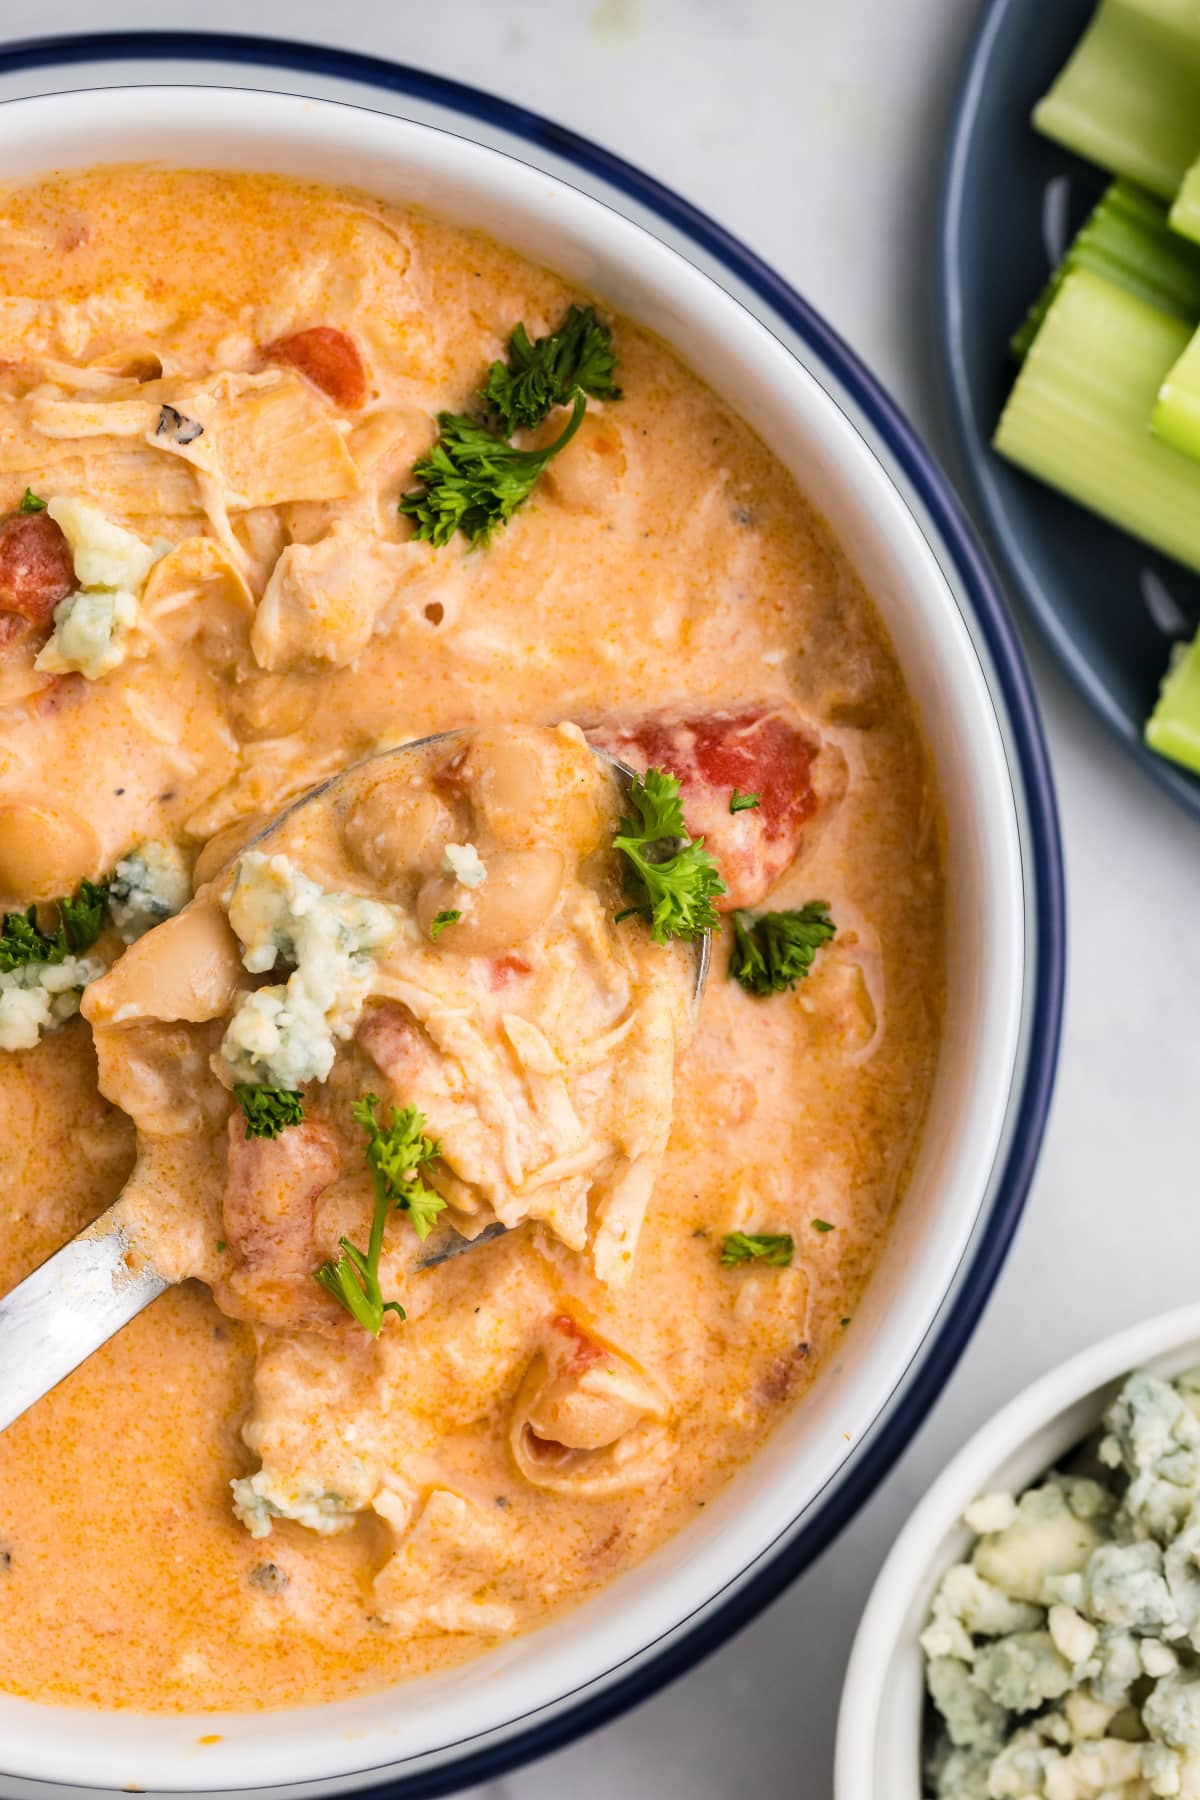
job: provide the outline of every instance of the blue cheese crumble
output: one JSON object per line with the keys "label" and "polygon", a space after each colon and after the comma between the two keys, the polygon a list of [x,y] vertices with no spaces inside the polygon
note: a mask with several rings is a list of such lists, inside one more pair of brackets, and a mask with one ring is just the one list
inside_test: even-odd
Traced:
{"label": "blue cheese crumble", "polygon": [[264,986],[240,996],[219,1051],[231,1084],[244,1082],[294,1088],[329,1076],[337,1043],[350,1037],[373,980],[376,953],[394,937],[401,921],[393,908],[365,897],[323,890],[284,856],[249,851],[238,860],[225,902],[231,925],[241,944],[243,965],[254,974],[270,971],[280,962],[294,966],[285,983]]}
{"label": "blue cheese crumble", "polygon": [[932,1710],[924,1792],[941,1800],[1200,1800],[1200,1369],[1167,1383],[1143,1372],[1131,1376],[1104,1418],[1105,1432],[1075,1459],[1086,1474],[1054,1472],[1022,1495],[986,1494],[968,1509],[964,1520],[978,1536],[969,1560],[945,1572],[921,1638]]}
{"label": "blue cheese crumble", "polygon": [[444,872],[453,876],[461,886],[471,889],[481,886],[487,878],[487,869],[480,856],[476,846],[472,843],[459,844],[447,843],[445,847],[442,866]]}
{"label": "blue cheese crumble", "polygon": [[254,1539],[270,1536],[275,1519],[289,1519],[320,1535],[336,1535],[349,1529],[355,1524],[359,1508],[351,1498],[324,1489],[316,1480],[301,1480],[285,1483],[262,1469],[252,1476],[231,1481],[234,1515]]}
{"label": "blue cheese crumble", "polygon": [[62,530],[70,547],[78,588],[55,607],[53,633],[36,658],[35,667],[50,673],[78,672],[93,681],[116,669],[129,652],[131,635],[139,620],[139,597],[153,564],[171,547],[165,539],[149,545],[86,502],[62,495],[49,500],[46,511]]}
{"label": "blue cheese crumble", "polygon": [[34,1048],[44,1033],[54,1030],[79,1011],[82,988],[105,972],[106,962],[94,956],[69,956],[59,963],[29,963],[0,975],[0,1051],[14,1051]]}
{"label": "blue cheese crumble", "polygon": [[109,908],[111,920],[125,944],[131,944],[154,926],[180,911],[191,897],[191,883],[186,861],[176,846],[156,840],[148,840],[137,845],[116,864],[109,888]]}

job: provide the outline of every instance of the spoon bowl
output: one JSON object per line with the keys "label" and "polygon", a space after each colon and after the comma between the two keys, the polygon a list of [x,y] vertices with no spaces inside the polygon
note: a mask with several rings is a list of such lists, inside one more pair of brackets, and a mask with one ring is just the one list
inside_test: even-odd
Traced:
{"label": "spoon bowl", "polygon": [[[0,1300],[0,1431],[5,1429],[171,1286],[172,1280],[158,1270],[128,1200],[129,1184],[123,1194],[100,1216]],[[359,760],[313,787],[286,806],[239,851],[267,848],[283,827],[318,802],[336,795],[340,788],[358,780],[365,769],[464,738],[465,731],[453,730],[406,742]],[[416,1265],[427,1270],[504,1235],[509,1228],[496,1221],[470,1237],[443,1223],[430,1237]],[[710,967],[711,933],[678,944],[693,957],[692,1012],[698,1009]],[[605,750],[588,746],[626,792],[636,772]]]}

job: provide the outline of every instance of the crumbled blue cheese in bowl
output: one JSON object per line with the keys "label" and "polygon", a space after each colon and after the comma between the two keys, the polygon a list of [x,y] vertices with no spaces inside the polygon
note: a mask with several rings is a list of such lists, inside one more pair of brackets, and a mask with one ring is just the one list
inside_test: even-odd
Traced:
{"label": "crumbled blue cheese in bowl", "polygon": [[66,956],[61,961],[28,963],[0,974],[0,1052],[32,1049],[44,1033],[54,1030],[79,1011],[82,988],[105,972],[105,960],[92,956]]}
{"label": "crumbled blue cheese in bowl", "polygon": [[336,1043],[349,1038],[371,985],[374,954],[393,938],[400,926],[400,916],[392,906],[361,896],[323,890],[284,856],[248,852],[239,857],[225,902],[230,922],[241,944],[243,965],[254,974],[272,970],[278,960],[295,965],[286,982],[261,987],[241,995],[222,1041],[220,1057],[231,1082],[266,1083],[290,1089],[327,1078],[333,1065]]}
{"label": "crumbled blue cheese in bowl", "polygon": [[71,496],[57,496],[49,500],[46,510],[68,539],[78,588],[55,607],[53,633],[36,658],[35,668],[48,673],[79,672],[88,680],[99,680],[125,661],[139,617],[139,597],[152,567],[170,548],[169,540],[159,539],[149,544],[108,518],[99,508]]}
{"label": "crumbled blue cheese in bowl", "polygon": [[946,1571],[922,1637],[932,1722],[925,1792],[943,1800],[1200,1800],[1200,1368],[1166,1382],[1144,1372],[1132,1375],[1104,1417],[1105,1433],[1021,1495],[988,1494],[968,1508],[964,1521],[978,1536],[969,1559]]}
{"label": "crumbled blue cheese in bowl", "polygon": [[156,840],[147,840],[137,845],[117,862],[109,887],[109,909],[111,920],[125,944],[131,944],[158,923],[180,911],[191,897],[191,882],[187,862],[176,845]]}

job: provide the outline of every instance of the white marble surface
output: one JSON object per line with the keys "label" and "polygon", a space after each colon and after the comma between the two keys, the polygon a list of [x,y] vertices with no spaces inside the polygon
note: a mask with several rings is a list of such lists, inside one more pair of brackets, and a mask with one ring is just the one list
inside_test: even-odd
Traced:
{"label": "white marble surface", "polygon": [[[1070,975],[1063,1062],[1051,1128],[1025,1223],[994,1300],[954,1381],[890,1481],[813,1571],[737,1640],[658,1698],[588,1740],[485,1790],[504,1799],[728,1800],[737,1794],[829,1800],[836,1703],[854,1625],[876,1569],[917,1495],[978,1421],[1040,1370],[1091,1338],[1200,1292],[1200,1209],[1196,1209],[1196,1123],[1200,1118],[1200,929],[1200,831],[1136,775],[1033,646],[1063,807],[1069,883]],[[251,13],[237,0],[107,0],[41,0],[35,15],[10,3],[0,11],[0,37],[125,26],[244,28],[327,41],[336,27],[340,44],[424,65],[526,102],[609,144],[696,200],[773,260],[831,319],[880,374],[936,445],[940,437],[931,382],[931,209],[946,108],[975,12],[974,0],[585,0],[339,0],[258,0]]]}

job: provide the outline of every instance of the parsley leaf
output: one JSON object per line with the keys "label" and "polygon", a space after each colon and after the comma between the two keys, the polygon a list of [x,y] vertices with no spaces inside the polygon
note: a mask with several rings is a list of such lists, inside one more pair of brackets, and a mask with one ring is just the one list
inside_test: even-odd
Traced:
{"label": "parsley leaf", "polygon": [[355,1119],[368,1132],[366,1159],[375,1179],[377,1192],[382,1191],[393,1206],[409,1215],[420,1239],[427,1237],[434,1221],[447,1202],[420,1179],[420,1167],[440,1155],[440,1144],[424,1135],[425,1118],[415,1107],[392,1108],[391,1126],[383,1127],[376,1118],[377,1096],[370,1093],[351,1107]]}
{"label": "parsley leaf", "polygon": [[791,1234],[751,1234],[737,1232],[724,1237],[720,1260],[722,1266],[733,1266],[753,1262],[761,1262],[768,1266],[785,1267],[792,1263],[794,1252],[794,1241]]}
{"label": "parsley leaf", "polygon": [[[393,1310],[402,1321],[408,1316],[400,1302],[383,1300],[378,1277],[378,1263],[382,1242],[381,1212],[377,1203],[368,1252],[364,1254],[344,1236],[339,1240],[341,1252],[336,1261],[327,1261],[315,1273],[315,1278],[332,1293],[361,1325],[377,1338],[380,1334],[385,1313]],[[380,1240],[376,1243],[376,1225],[380,1225]]]}
{"label": "parsley leaf", "polygon": [[61,932],[64,936],[69,950],[77,955],[93,945],[103,929],[108,905],[110,884],[107,878],[96,884],[86,878],[81,881],[75,896],[57,900]]}
{"label": "parsley leaf", "polygon": [[566,445],[578,430],[586,409],[586,396],[578,391],[570,421],[557,439],[540,450],[520,450],[464,414],[439,413],[440,436],[428,454],[416,462],[413,473],[423,486],[401,496],[399,511],[416,522],[415,538],[443,547],[461,530],[472,545],[487,544],[491,536],[527,500],[542,470]]}
{"label": "parsley leaf", "polygon": [[809,974],[816,952],[837,934],[826,902],[814,900],[798,910],[772,912],[756,916],[743,910],[733,913],[734,940],[728,966],[729,977],[737,980],[749,994],[762,997],[791,988]]}
{"label": "parsley leaf", "polygon": [[457,909],[448,909],[437,913],[431,923],[429,933],[431,941],[436,942],[444,930],[461,919],[461,911]]}
{"label": "parsley leaf", "polygon": [[616,359],[612,347],[610,329],[597,319],[594,309],[572,304],[557,331],[531,342],[523,322],[517,325],[509,339],[507,364],[494,361],[479,396],[507,433],[540,425],[554,407],[569,404],[579,391],[592,397],[616,400],[622,397],[614,378]]}
{"label": "parsley leaf", "polygon": [[830,1232],[837,1228],[831,1223],[822,1219],[814,1218],[811,1222],[813,1229],[822,1234]]}
{"label": "parsley leaf", "polygon": [[301,1123],[304,1118],[303,1093],[299,1090],[291,1090],[266,1085],[238,1084],[233,1089],[234,1095],[244,1115],[246,1123],[245,1137],[274,1139],[287,1127]]}
{"label": "parsley leaf", "polygon": [[18,508],[21,514],[31,514],[45,511],[47,503],[37,495],[27,486]]}
{"label": "parsley leaf", "polygon": [[40,963],[61,964],[70,954],[80,954],[91,948],[103,929],[107,907],[109,885],[107,880],[97,883],[84,879],[74,897],[61,897],[56,902],[57,924],[53,933],[40,929],[37,920],[37,907],[32,905],[23,913],[6,913],[0,921],[0,973],[7,973],[19,967]]}
{"label": "parsley leaf", "polygon": [[393,1209],[406,1211],[422,1241],[428,1234],[436,1217],[447,1203],[420,1179],[420,1167],[440,1154],[438,1143],[424,1135],[425,1117],[414,1107],[392,1108],[391,1124],[382,1126],[377,1118],[378,1096],[369,1093],[352,1105],[353,1117],[367,1132],[366,1159],[374,1180],[375,1205],[367,1252],[363,1252],[344,1237],[339,1240],[342,1254],[316,1271],[316,1277],[367,1330],[378,1337],[387,1311],[393,1311],[403,1320],[407,1315],[399,1302],[383,1300],[378,1271],[387,1217]]}
{"label": "parsley leaf", "polygon": [[65,943],[42,932],[37,925],[37,908],[31,905],[26,913],[5,913],[0,930],[0,973],[7,973],[21,966],[38,963],[61,963],[66,955]]}
{"label": "parsley leaf", "polygon": [[745,810],[756,809],[761,805],[760,795],[755,794],[741,794],[735,785],[729,803],[729,814],[734,815]]}
{"label": "parsley leaf", "polygon": [[632,780],[627,797],[634,814],[622,817],[612,846],[627,858],[630,885],[639,903],[618,916],[640,915],[648,918],[654,940],[662,944],[672,937],[694,938],[719,923],[713,900],[727,890],[714,860],[704,847],[704,839],[691,840],[686,833],[678,778],[654,767]]}

